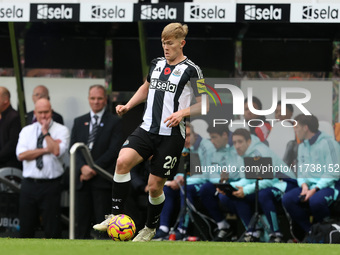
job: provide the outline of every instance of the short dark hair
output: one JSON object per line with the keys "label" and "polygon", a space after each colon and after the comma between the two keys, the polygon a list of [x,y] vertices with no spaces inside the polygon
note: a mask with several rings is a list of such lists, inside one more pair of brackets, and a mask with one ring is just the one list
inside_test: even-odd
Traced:
{"label": "short dark hair", "polygon": [[[253,105],[255,103],[258,107],[259,109],[257,110],[262,110],[262,104],[259,98],[258,98],[254,96],[252,98]],[[245,98],[244,103],[247,103],[248,102],[248,98]]]}
{"label": "short dark hair", "polygon": [[309,115],[299,114],[295,119],[298,123],[299,124],[304,126],[307,125],[308,129],[313,133],[314,133],[318,132],[319,124],[319,122],[317,118],[313,115]]}
{"label": "short dark hair", "polygon": [[229,134],[229,130],[228,125],[224,124],[220,124],[222,125],[215,125],[215,127],[212,125],[209,126],[207,130],[207,131],[210,135],[212,133],[216,133],[220,135],[221,135],[225,132],[226,132],[228,136]]}
{"label": "short dark hair", "polygon": [[248,130],[243,128],[238,128],[240,129],[236,129],[233,133],[232,135],[234,136],[237,135],[242,136],[244,137],[246,141],[251,140],[251,135],[249,131]]}
{"label": "short dark hair", "polygon": [[[293,114],[294,110],[294,109],[292,104],[286,104],[286,109],[290,110]],[[277,104],[277,105],[281,105],[281,100],[279,100]]]}

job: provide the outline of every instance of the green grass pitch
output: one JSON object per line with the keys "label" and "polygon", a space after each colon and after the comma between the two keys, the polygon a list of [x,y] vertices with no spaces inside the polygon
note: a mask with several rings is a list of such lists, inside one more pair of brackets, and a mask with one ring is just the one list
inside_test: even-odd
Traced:
{"label": "green grass pitch", "polygon": [[0,238],[0,254],[5,255],[65,255],[69,254],[80,255],[122,255],[126,254],[131,255],[137,254],[154,255],[161,255],[165,254],[178,255],[195,255],[199,254],[216,255],[222,254],[225,255],[237,255],[241,254],[252,255],[329,255],[336,255],[340,254],[340,245],[320,244],[279,244],[257,243],[229,243],[223,242],[219,243],[215,242],[174,242],[170,241],[142,243],[124,242],[116,242],[109,240],[69,240],[63,239],[59,240],[53,239],[27,239],[5,238]]}

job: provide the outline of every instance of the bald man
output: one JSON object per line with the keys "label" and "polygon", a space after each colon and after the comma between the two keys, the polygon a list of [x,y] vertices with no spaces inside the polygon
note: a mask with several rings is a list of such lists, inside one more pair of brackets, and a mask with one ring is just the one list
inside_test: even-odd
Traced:
{"label": "bald man", "polygon": [[[34,105],[39,99],[44,98],[50,100],[49,94],[49,90],[43,85],[39,85],[35,87],[33,91],[32,98]],[[28,125],[33,123],[37,121],[37,119],[33,111],[31,111],[27,113],[26,118],[26,124]],[[52,119],[56,122],[60,123],[60,124],[64,125],[63,117],[52,109]]]}
{"label": "bald man", "polygon": [[43,98],[36,101],[34,113],[38,121],[23,128],[20,134],[16,150],[16,154],[19,160],[23,162],[23,177],[20,195],[19,217],[20,219],[20,237],[25,238],[33,238],[35,233],[36,225],[41,216],[45,238],[61,238],[60,218],[61,178],[64,172],[62,156],[67,152],[69,144],[69,130],[64,126],[52,120],[52,110],[51,105],[48,99]]}
{"label": "bald man", "polygon": [[16,147],[19,135],[21,128],[20,118],[18,112],[12,108],[10,100],[10,93],[6,87],[0,87],[0,168],[7,167],[15,167],[21,169],[23,164],[17,160],[15,152]]}

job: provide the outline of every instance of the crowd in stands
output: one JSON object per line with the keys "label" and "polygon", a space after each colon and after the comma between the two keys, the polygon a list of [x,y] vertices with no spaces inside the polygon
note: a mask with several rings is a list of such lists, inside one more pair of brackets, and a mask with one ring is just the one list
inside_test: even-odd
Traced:
{"label": "crowd in stands", "polygon": [[[291,219],[290,224],[294,224],[301,228],[304,236],[309,232],[313,224],[328,219],[331,215],[331,209],[339,194],[340,164],[340,144],[334,137],[319,130],[319,121],[315,116],[299,115],[295,117],[293,145],[281,144],[289,149],[290,158],[278,156],[267,139],[275,127],[266,122],[264,116],[258,116],[249,111],[247,98],[245,104],[245,121],[254,120],[250,129],[240,128],[231,132],[226,125],[209,126],[207,130],[210,138],[202,138],[190,123],[186,122],[186,138],[178,174],[164,184],[164,193],[166,198],[154,240],[182,240],[193,234],[195,226],[192,213],[198,210],[209,219],[209,224],[214,230],[207,240],[254,242],[262,241],[275,242],[284,242],[293,237],[291,233],[284,233],[281,228],[280,217]],[[32,98],[35,106],[34,111],[27,113],[26,126],[21,128],[20,117],[17,111],[11,107],[9,90],[0,86],[0,168],[11,167],[22,169],[22,178],[19,203],[20,237],[27,238],[35,237],[36,231],[40,226],[45,238],[61,238],[61,197],[63,176],[68,174],[63,159],[73,144],[80,142],[87,144],[95,163],[105,170],[112,174],[119,151],[123,141],[123,127],[120,119],[108,110],[106,90],[102,85],[94,85],[89,88],[88,98],[90,111],[86,114],[75,118],[72,130],[64,126],[62,116],[54,111],[51,105],[48,90],[45,86],[40,85],[33,89]],[[81,153],[76,156],[77,187],[76,192],[76,239],[106,238],[92,231],[92,226],[101,219],[111,208],[111,183],[102,177],[87,164]],[[132,187],[130,197],[132,202],[128,203],[127,214],[133,214],[138,228],[138,217],[144,217],[148,188],[145,174],[148,170],[148,161],[132,170]],[[249,177],[244,170],[250,159],[257,160],[270,159],[269,164],[273,169],[277,169],[270,178]],[[280,101],[274,116],[279,120],[292,119],[294,108],[290,105],[286,105],[286,115],[281,115],[281,106]],[[254,97],[252,102],[255,109],[262,110],[261,100]],[[234,215],[241,224],[232,224],[230,215]],[[219,172],[210,169],[225,169]]]}

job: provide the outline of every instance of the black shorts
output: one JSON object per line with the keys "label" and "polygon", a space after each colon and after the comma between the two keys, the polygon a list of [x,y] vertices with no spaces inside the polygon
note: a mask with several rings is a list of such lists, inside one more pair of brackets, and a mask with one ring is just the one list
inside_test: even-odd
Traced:
{"label": "black shorts", "polygon": [[152,156],[150,167],[151,168],[150,173],[162,178],[171,178],[176,174],[185,140],[181,135],[166,136],[150,133],[139,127],[127,138],[122,147],[123,148],[131,148],[137,151],[140,156],[145,160],[148,160]]}

